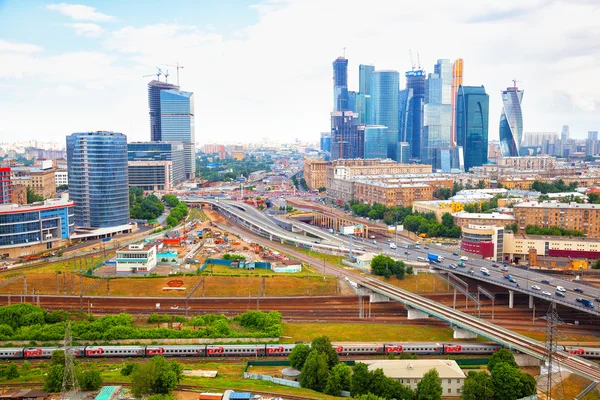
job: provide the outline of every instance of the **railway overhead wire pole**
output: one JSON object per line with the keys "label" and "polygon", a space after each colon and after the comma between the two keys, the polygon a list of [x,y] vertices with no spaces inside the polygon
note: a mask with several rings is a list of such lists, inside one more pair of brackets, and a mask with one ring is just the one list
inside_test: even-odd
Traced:
{"label": "railway overhead wire pole", "polygon": [[187,295],[185,299],[185,317],[187,321],[188,316],[188,312],[189,308],[188,303],[189,300],[192,296],[198,289],[201,285],[203,289],[202,294],[204,297],[204,283],[205,279],[203,276],[194,286],[191,290]]}

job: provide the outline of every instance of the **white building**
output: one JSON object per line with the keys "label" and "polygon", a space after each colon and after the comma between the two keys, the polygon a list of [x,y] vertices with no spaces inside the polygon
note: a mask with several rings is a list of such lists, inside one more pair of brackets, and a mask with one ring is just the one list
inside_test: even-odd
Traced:
{"label": "white building", "polygon": [[422,360],[372,360],[356,361],[367,364],[369,371],[374,371],[381,368],[386,376],[399,382],[416,390],[418,384],[426,373],[432,369],[436,369],[439,375],[443,390],[442,395],[444,398],[449,397],[460,397],[462,388],[466,377],[464,373],[454,360],[444,360],[424,359]]}
{"label": "white building", "polygon": [[116,255],[116,273],[135,273],[148,274],[157,264],[157,250],[155,244],[133,244],[117,250]]}
{"label": "white building", "polygon": [[68,172],[65,170],[56,170],[55,173],[55,181],[56,187],[60,186],[61,185],[68,185]]}

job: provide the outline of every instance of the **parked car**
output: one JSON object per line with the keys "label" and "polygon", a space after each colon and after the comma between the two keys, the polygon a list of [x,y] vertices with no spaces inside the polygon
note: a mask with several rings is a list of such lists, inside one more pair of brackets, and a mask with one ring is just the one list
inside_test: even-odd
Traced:
{"label": "parked car", "polygon": [[455,256],[456,256],[460,255],[456,252],[453,252],[454,257]]}
{"label": "parked car", "polygon": [[493,262],[492,267],[496,268],[500,267],[496,264],[494,263]]}
{"label": "parked car", "polygon": [[462,261],[468,261],[468,257],[466,256],[461,256],[460,259]]}

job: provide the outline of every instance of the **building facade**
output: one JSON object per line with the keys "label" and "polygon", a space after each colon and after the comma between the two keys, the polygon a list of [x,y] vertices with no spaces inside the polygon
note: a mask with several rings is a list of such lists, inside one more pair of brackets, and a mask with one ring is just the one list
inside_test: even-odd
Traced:
{"label": "building facade", "polygon": [[184,166],[186,179],[194,179],[196,169],[195,136],[194,96],[192,92],[187,92],[176,90],[160,90],[161,116],[161,141],[168,142],[179,142],[183,144],[184,150],[185,162]]}
{"label": "building facade", "polygon": [[[183,143],[179,142],[133,142],[127,144],[127,151],[128,161],[171,161],[170,181],[172,185],[177,185],[185,181],[186,177],[185,166],[186,155]],[[221,144],[223,148],[223,156],[224,154],[224,148]]]}
{"label": "building facade", "polygon": [[74,230],[74,202],[60,199],[52,199],[26,205],[10,204],[0,205],[0,255],[7,255],[7,257],[20,257],[41,252],[67,244]]}
{"label": "building facade", "polygon": [[150,121],[151,141],[162,141],[161,116],[161,109],[160,92],[164,90],[179,90],[179,86],[154,80],[148,83],[148,93],[149,113]]}
{"label": "building facade", "polygon": [[333,111],[331,114],[331,160],[344,159],[364,158],[364,126],[358,126],[358,114],[351,111]]}
{"label": "building facade", "polygon": [[460,85],[458,88],[455,107],[455,136],[457,145],[469,150],[464,153],[464,167],[465,171],[469,171],[471,167],[487,164],[488,160],[487,152],[488,148],[489,97],[486,93],[484,87],[473,87]]}
{"label": "building facade", "polygon": [[399,105],[399,75],[398,71],[382,70],[373,72],[371,78],[371,112],[370,123],[374,125],[386,126],[388,128],[387,133],[387,158],[393,159],[397,159],[397,145],[399,141],[398,117]]}
{"label": "building facade", "polygon": [[172,161],[128,161],[128,178],[129,186],[134,186],[146,191],[169,191],[173,189],[173,174]]}
{"label": "building facade", "polygon": [[515,204],[513,207],[514,216],[518,225],[518,233],[525,234],[525,230],[528,225],[544,227],[559,227],[570,230],[575,230],[583,232],[588,238],[600,238],[600,205],[596,204],[563,203],[545,202],[532,202]]}
{"label": "building facade", "polygon": [[499,262],[503,260],[504,242],[504,227],[489,225],[469,224],[462,227],[461,249],[466,252],[480,255],[484,258],[492,259]]}
{"label": "building facade", "polygon": [[454,221],[457,226],[464,227],[471,225],[478,225],[491,226],[504,227],[508,224],[514,223],[517,220],[511,215],[494,212],[495,213],[470,213],[465,211],[461,211],[453,214]]}
{"label": "building facade", "polygon": [[319,188],[326,187],[327,182],[326,175],[327,166],[329,165],[329,162],[317,159],[304,158],[304,177],[307,185],[310,190],[318,190]]}
{"label": "building facade", "polygon": [[329,153],[331,152],[331,132],[324,132],[320,134],[320,150]]}
{"label": "building facade", "polygon": [[510,87],[502,92],[502,100],[503,106],[500,119],[500,126],[499,131],[501,154],[506,157],[514,157],[519,156],[523,133],[523,119],[521,106],[523,95],[523,90],[519,90],[516,86]]}
{"label": "building facade", "polygon": [[6,204],[11,203],[12,194],[11,171],[10,167],[0,167],[0,204]]}
{"label": "building facade", "polygon": [[63,185],[68,185],[68,171],[64,170],[56,170],[55,173],[55,183],[56,187]]}
{"label": "building facade", "polygon": [[369,65],[359,64],[359,93],[366,95],[370,95],[371,85],[371,78],[372,74],[375,70],[375,66]]}
{"label": "building facade", "polygon": [[434,66],[434,73],[428,75],[425,85],[425,98],[423,128],[423,134],[421,156],[424,162],[432,165],[434,169],[441,169],[441,149],[451,147],[452,121],[452,106],[451,102],[452,94],[452,65],[448,59],[440,59]]}
{"label": "building facade", "polygon": [[344,57],[339,57],[332,63],[333,67],[333,110],[338,111],[344,111],[349,110],[349,104],[348,83],[347,85],[348,77],[347,69],[348,67],[348,60]]}
{"label": "building facade", "polygon": [[127,157],[127,137],[121,133],[102,131],[94,132],[74,133],[66,138],[69,179],[69,198],[75,202],[74,217],[75,226],[86,228],[107,228],[125,225],[129,223],[129,199]]}
{"label": "building facade", "polygon": [[422,183],[404,184],[392,184],[369,180],[356,180],[354,184],[353,198],[360,203],[375,204],[373,203],[381,204],[387,207],[396,206],[401,206],[405,207],[412,206],[413,202],[417,201],[432,200],[434,188],[427,184]]}
{"label": "building facade", "polygon": [[423,129],[423,109],[425,94],[425,81],[426,76],[425,71],[419,69],[405,72],[406,82],[406,89],[412,89],[412,95],[408,101],[406,141],[410,144],[411,152],[411,156],[415,159],[421,159],[421,152]]}
{"label": "building facade", "polygon": [[364,144],[364,157],[368,159],[386,159],[388,146],[387,137],[388,128],[386,126],[376,125],[369,125],[365,127]]}

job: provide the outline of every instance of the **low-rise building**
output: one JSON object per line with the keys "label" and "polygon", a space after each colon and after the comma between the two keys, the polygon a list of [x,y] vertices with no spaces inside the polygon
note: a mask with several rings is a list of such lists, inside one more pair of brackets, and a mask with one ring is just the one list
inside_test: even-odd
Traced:
{"label": "low-rise building", "polygon": [[56,170],[55,173],[55,183],[56,187],[63,185],[68,185],[68,171],[66,170]]}
{"label": "low-rise building", "polygon": [[372,360],[356,361],[367,364],[369,371],[374,371],[378,369],[382,369],[385,376],[398,381],[402,384],[410,387],[415,391],[418,384],[429,370],[434,369],[438,372],[443,391],[442,397],[460,397],[463,385],[466,378],[465,374],[454,360],[446,360],[425,359],[421,360]]}
{"label": "low-rise building", "polygon": [[461,249],[466,252],[477,254],[483,257],[502,262],[503,258],[505,245],[504,236],[505,228],[493,225],[476,225],[470,224],[462,228]]}
{"label": "low-rise building", "polygon": [[501,186],[502,188],[511,189],[530,190],[533,184],[536,180],[536,178],[530,177],[525,177],[521,178],[517,177],[508,177],[504,177],[498,178],[497,182],[499,187]]}
{"label": "low-rise building", "polygon": [[455,224],[461,227],[465,227],[469,225],[488,225],[500,227],[504,227],[508,224],[511,224],[515,222],[515,217],[507,214],[503,214],[495,212],[491,213],[472,213],[461,211],[460,212],[453,214]]}
{"label": "low-rise building", "polygon": [[157,263],[157,250],[156,245],[152,243],[146,244],[131,244],[116,251],[116,273],[133,273],[146,274],[156,267]]}
{"label": "low-rise building", "polygon": [[309,158],[304,158],[304,177],[307,185],[310,190],[317,190],[322,187],[326,187],[327,182],[326,175],[326,170],[329,162],[324,160]]}

